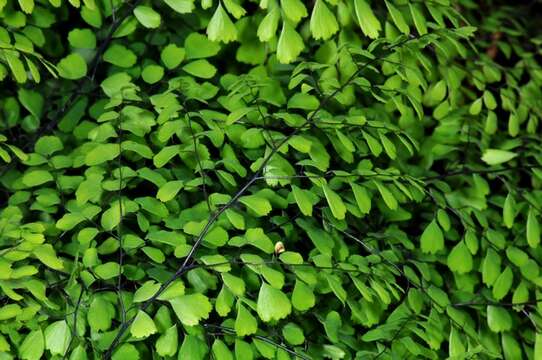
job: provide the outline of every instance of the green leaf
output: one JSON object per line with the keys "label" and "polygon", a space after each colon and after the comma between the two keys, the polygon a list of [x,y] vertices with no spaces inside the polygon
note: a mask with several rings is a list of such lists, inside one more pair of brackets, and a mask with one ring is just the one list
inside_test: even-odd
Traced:
{"label": "green leaf", "polygon": [[393,142],[386,136],[382,133],[379,133],[379,137],[382,144],[387,155],[392,159],[396,159],[397,154],[396,152],[396,148]]}
{"label": "green leaf", "polygon": [[254,339],[252,342],[255,346],[259,353],[265,358],[270,359],[274,359],[276,355],[277,349],[277,347],[269,343],[259,339]]}
{"label": "green leaf", "polygon": [[28,159],[28,155],[22,151],[22,150],[15,146],[8,144],[6,144],[9,149],[14,153],[19,160],[23,161],[27,161]]}
{"label": "green leaf", "polygon": [[157,332],[157,329],[153,321],[145,311],[139,310],[130,328],[130,332],[133,337],[137,339],[138,338],[145,338]]}
{"label": "green leaf", "polygon": [[59,61],[57,65],[58,71],[58,75],[66,79],[73,80],[79,79],[83,77],[87,74],[87,64],[83,57],[77,53],[72,53]]}
{"label": "green leaf", "polygon": [[513,196],[512,193],[508,193],[503,206],[503,223],[507,228],[511,229],[513,226],[516,213],[515,207],[516,207],[515,201]]}
{"label": "green leaf", "polygon": [[324,324],[324,328],[327,335],[330,340],[335,343],[339,342],[339,331],[342,326],[342,322],[341,317],[338,312],[334,311],[330,311],[326,316]]}
{"label": "green leaf", "polygon": [[312,213],[313,205],[309,197],[304,190],[294,185],[292,185],[292,192],[295,200],[302,214],[306,216],[312,216]]}
{"label": "green leaf", "polygon": [[413,3],[409,3],[409,7],[411,15],[418,33],[420,35],[424,35],[427,33],[427,29],[425,17],[423,15],[418,5]]}
{"label": "green leaf", "polygon": [[269,41],[274,38],[277,30],[280,17],[280,10],[276,7],[269,11],[265,17],[261,21],[257,31],[257,36],[261,42],[265,42]]}
{"label": "green leaf", "polygon": [[196,294],[184,295],[171,299],[169,301],[175,313],[179,319],[184,325],[191,326],[197,325],[202,319],[207,319],[212,309],[211,304],[206,296],[197,292]]}
{"label": "green leaf", "polygon": [[346,212],[346,208],[342,200],[338,194],[329,188],[328,184],[323,184],[322,188],[327,201],[333,215],[339,220],[344,220]]}
{"label": "green leaf", "polygon": [[147,66],[143,69],[143,70],[141,74],[142,78],[146,83],[150,84],[154,84],[161,80],[163,78],[164,74],[164,68],[161,66],[152,64]]}
{"label": "green leaf", "polygon": [[101,84],[102,90],[103,88],[104,93],[110,97],[115,97],[120,95],[118,94],[123,94],[131,85],[131,77],[126,73],[121,72],[110,76],[104,80]]}
{"label": "green leaf", "polygon": [[311,240],[318,250],[323,254],[331,256],[334,245],[334,241],[328,233],[322,230],[317,228],[310,227],[306,229],[306,230]]}
{"label": "green leaf", "polygon": [[34,8],[34,0],[18,0],[20,6],[24,13],[29,14],[30,14],[33,12]]}
{"label": "green leaf", "polygon": [[266,281],[272,286],[275,288],[280,289],[284,286],[285,280],[284,274],[283,273],[272,268],[267,266],[262,266],[261,269],[261,274]]}
{"label": "green leaf", "polygon": [[55,251],[51,244],[43,244],[34,248],[33,253],[42,263],[51,268],[55,270],[63,270],[64,266],[63,261],[57,256]]}
{"label": "green leaf", "polygon": [[115,262],[109,262],[99,265],[94,268],[94,271],[99,278],[106,280],[116,277],[117,277],[121,275],[121,268],[119,264]]}
{"label": "green leaf", "polygon": [[469,113],[472,115],[476,115],[480,114],[482,107],[482,98],[478,98],[472,103],[469,109]]}
{"label": "green leaf", "polygon": [[185,287],[183,282],[180,280],[175,280],[159,295],[157,299],[160,300],[168,300],[184,295],[185,291]]}
{"label": "green leaf", "polygon": [[182,14],[191,13],[194,9],[194,0],[164,0],[165,3],[175,11],[178,13]]}
{"label": "green leaf", "polygon": [[160,14],[155,11],[152,7],[142,5],[138,5],[134,10],[134,14],[137,19],[144,27],[149,28],[155,28],[159,27],[161,22],[161,18]]}
{"label": "green leaf", "polygon": [[165,256],[161,250],[156,248],[146,246],[141,249],[153,262],[161,264],[165,261]]}
{"label": "green leaf", "polygon": [[215,247],[219,247],[223,246],[228,242],[229,238],[227,231],[225,230],[221,227],[217,226],[212,229],[206,234],[204,238],[204,242],[207,246],[215,248]]}
{"label": "green leaf", "polygon": [[274,288],[263,282],[259,291],[257,303],[257,311],[259,316],[262,321],[267,322],[283,319],[289,315],[291,311],[291,303],[282,291]]}
{"label": "green leaf", "polygon": [[156,342],[156,351],[158,355],[166,357],[167,356],[172,356],[176,354],[178,349],[178,334],[177,327],[178,326],[174,325],[167,329],[165,333],[160,336]]}
{"label": "green leaf", "polygon": [[239,19],[240,18],[244,15],[246,14],[246,10],[234,0],[223,0],[222,2],[226,8],[226,9],[235,19]]}
{"label": "green leaf", "polygon": [[243,107],[238,109],[237,109],[230,113],[227,118],[226,123],[226,125],[231,125],[247,115],[249,113],[257,109],[253,107]]}
{"label": "green leaf", "polygon": [[92,166],[99,165],[105,162],[110,161],[114,159],[120,155],[120,146],[117,144],[99,144],[86,154],[85,159],[85,165]]}
{"label": "green leaf", "polygon": [[112,320],[115,314],[115,309],[112,304],[100,297],[96,295],[90,304],[89,309],[87,315],[87,320],[90,327],[93,331],[103,331],[111,328]]}
{"label": "green leaf", "polygon": [[448,266],[451,270],[460,274],[468,273],[472,270],[473,266],[473,259],[471,254],[464,242],[460,241],[457,245],[453,247],[448,256],[447,262]]}
{"label": "green leaf", "polygon": [[520,126],[519,121],[520,123],[518,116],[516,115],[517,114],[511,113],[509,118],[508,127],[508,134],[509,132],[510,136],[515,137],[519,134],[519,128]]}
{"label": "green leaf", "polygon": [[340,278],[334,275],[328,274],[325,275],[325,276],[327,280],[330,287],[336,296],[343,304],[344,305],[347,298],[347,293],[345,289],[343,287],[341,283]]}
{"label": "green leaf", "polygon": [[447,232],[451,229],[451,224],[450,219],[447,212],[443,209],[439,209],[437,212],[437,219],[439,224],[444,231]]}
{"label": "green leaf", "polygon": [[251,345],[246,342],[236,338],[235,343],[235,358],[238,359],[244,359],[251,360],[254,358],[254,354]]}
{"label": "green leaf", "polygon": [[318,98],[312,95],[301,93],[295,93],[288,101],[288,108],[292,109],[293,108],[297,109],[312,110],[316,110],[320,104]]}
{"label": "green leaf", "polygon": [[493,284],[493,296],[497,301],[503,299],[507,295],[510,290],[512,286],[513,279],[513,275],[512,271],[510,267],[506,267],[506,268],[499,276]]}
{"label": "green leaf", "polygon": [[483,261],[482,266],[482,278],[483,282],[487,285],[492,285],[500,274],[501,259],[499,255],[496,251],[491,248],[489,248]]}
{"label": "green leaf", "polygon": [[43,170],[32,170],[25,173],[22,179],[23,184],[29,187],[33,187],[41,185],[54,180],[54,179],[50,172]]}
{"label": "green leaf", "polygon": [[537,248],[540,243],[540,226],[537,218],[535,212],[535,210],[531,207],[529,210],[527,218],[526,226],[527,242],[531,248]]}
{"label": "green leaf", "polygon": [[378,19],[374,14],[369,4],[364,0],[354,0],[354,7],[357,20],[361,29],[365,35],[372,39],[377,39],[381,30],[381,25]]}
{"label": "green leaf", "polygon": [[517,156],[517,154],[512,152],[503,150],[495,149],[487,149],[484,153],[482,157],[483,161],[490,165],[495,165],[503,163],[509,161]]}
{"label": "green leaf", "polygon": [[140,356],[139,352],[135,346],[131,344],[126,343],[119,346],[117,350],[114,353],[111,358],[113,360],[117,360],[130,359],[139,360]]}
{"label": "green leaf", "polygon": [[222,2],[219,2],[214,14],[209,22],[207,26],[207,35],[210,41],[214,41],[228,43],[237,40],[237,30],[235,26],[226,12],[222,6]]}
{"label": "green leaf", "polygon": [[58,137],[54,136],[42,136],[35,144],[35,152],[45,156],[49,156],[56,152],[61,151],[64,147],[61,141]]}
{"label": "green leaf", "polygon": [[216,299],[215,306],[216,311],[219,315],[223,317],[227,316],[230,312],[232,308],[234,300],[233,294],[227,288],[223,286]]}
{"label": "green leaf", "polygon": [[258,326],[256,318],[238,301],[237,312],[237,316],[235,322],[235,326],[234,326],[237,336],[241,336],[241,337],[253,334],[257,332]]}
{"label": "green leaf", "polygon": [[75,48],[90,49],[94,49],[96,46],[96,37],[94,33],[89,29],[72,29],[68,34],[68,40],[71,46]]}
{"label": "green leaf", "polygon": [[228,273],[221,274],[224,283],[233,294],[240,297],[244,295],[245,291],[245,282],[240,278]]}
{"label": "green leaf", "polygon": [[[286,17],[292,21],[292,22],[297,23],[302,19],[308,16],[307,10],[305,6],[301,0],[281,0],[280,5]],[[276,30],[276,25],[275,28]]]}
{"label": "green leaf", "polygon": [[251,228],[246,231],[245,236],[247,243],[254,246],[258,248],[266,253],[271,254],[274,252],[274,247],[273,243],[269,237],[265,234],[263,228]]}
{"label": "green leaf", "polygon": [[186,52],[184,48],[178,47],[174,44],[169,44],[162,49],[160,57],[162,61],[166,68],[171,70],[175,68],[181,64],[185,57]]}
{"label": "green leaf", "polygon": [[45,344],[44,335],[41,329],[39,327],[38,330],[31,331],[26,337],[19,348],[19,358],[27,360],[38,360],[42,358],[43,353],[45,349]]}
{"label": "green leaf", "polygon": [[[18,92],[18,98],[21,103],[35,118],[40,119],[42,116],[44,104],[44,99],[42,95],[37,92],[24,89],[20,89]],[[42,139],[40,138],[38,141]]]}
{"label": "green leaf", "polygon": [[385,2],[389,12],[389,14],[397,28],[404,34],[408,35],[410,32],[409,28],[401,12],[390,2],[386,0]]}
{"label": "green leaf", "polygon": [[289,322],[291,323],[286,324],[282,329],[282,333],[286,341],[292,345],[300,345],[304,343],[305,341],[305,337],[302,328],[300,327],[296,324]]}
{"label": "green leaf", "polygon": [[305,137],[297,135],[296,136],[292,136],[288,142],[289,146],[290,145],[298,151],[305,153],[310,153],[312,142]]}
{"label": "green leaf", "polygon": [[377,181],[374,181],[375,184],[379,192],[388,208],[392,210],[396,210],[398,208],[398,204],[397,201],[389,189],[383,184]]}
{"label": "green leaf", "polygon": [[180,359],[201,360],[205,360],[208,352],[208,348],[205,342],[194,335],[187,334],[184,338],[178,357]]}
{"label": "green leaf", "polygon": [[160,286],[160,284],[156,283],[153,281],[147,281],[140,287],[135,291],[133,299],[133,302],[141,302],[145,301],[149,299],[159,290]]}
{"label": "green leaf", "polygon": [[3,51],[3,54],[13,75],[15,79],[18,83],[22,83],[26,82],[27,78],[26,72],[23,64],[19,57],[15,55],[17,53],[10,51]]}
{"label": "green leaf", "polygon": [[296,282],[292,294],[292,304],[295,309],[301,311],[305,311],[315,306],[316,302],[315,296],[311,288],[300,280],[296,280]]}
{"label": "green leaf", "polygon": [[200,78],[209,79],[213,77],[216,73],[217,69],[205,59],[199,59],[201,60],[196,60],[189,63],[183,67],[183,70],[192,75]]}
{"label": "green leaf", "polygon": [[105,52],[103,56],[104,61],[105,61],[122,68],[129,68],[135,65],[137,61],[137,57],[134,52],[122,45],[118,44],[111,44]]}
{"label": "green leaf", "polygon": [[227,217],[230,222],[236,229],[243,230],[245,229],[245,221],[243,216],[237,212],[231,209],[226,209],[225,213]]}
{"label": "green leaf", "polygon": [[486,90],[483,94],[483,100],[486,106],[489,110],[495,110],[497,106],[496,100],[495,99],[493,95],[490,91]]}
{"label": "green leaf", "polygon": [[312,34],[315,39],[321,39],[325,40],[329,38],[339,30],[338,24],[334,15],[329,9],[323,0],[316,0],[311,16],[310,23],[310,29]]}
{"label": "green leaf", "polygon": [[172,200],[184,186],[183,182],[179,180],[174,180],[176,181],[172,181],[168,182],[159,188],[159,189],[156,196],[160,201],[165,202]]}
{"label": "green leaf", "polygon": [[297,252],[285,251],[279,255],[280,260],[286,264],[299,265],[303,264],[303,257],[298,253]]}
{"label": "green leaf", "polygon": [[466,351],[465,345],[461,339],[461,337],[460,333],[456,328],[455,326],[451,326],[451,328],[449,338],[449,353],[450,357],[460,357],[464,355]]}
{"label": "green leaf", "polygon": [[536,333],[535,337],[534,354],[534,358],[535,360],[539,360],[542,356],[542,334],[538,333]]}
{"label": "green leaf", "polygon": [[[421,249],[423,253],[427,253],[434,254],[443,249],[444,249],[444,237],[442,231],[437,223],[437,222],[434,218],[428,225],[423,232],[420,238]],[[462,247],[459,251],[463,252]]]}
{"label": "green leaf", "polygon": [[362,130],[362,134],[364,138],[368,145],[371,152],[375,157],[379,156],[382,151],[382,146],[373,136],[368,133]]}
{"label": "green leaf", "polygon": [[371,208],[371,199],[369,194],[366,188],[360,185],[358,185],[354,183],[350,183],[352,189],[354,194],[355,199],[357,203],[358,207],[362,214],[367,214],[370,212]]}
{"label": "green leaf", "polygon": [[21,314],[22,312],[21,307],[17,304],[7,304],[9,305],[5,305],[0,308],[0,320],[5,320],[13,318]]}
{"label": "green leaf", "polygon": [[498,306],[488,305],[487,308],[487,320],[489,328],[494,332],[502,332],[510,330],[512,327],[512,318],[508,311],[504,308]]}
{"label": "green leaf", "polygon": [[72,335],[67,323],[65,320],[64,320],[54,322],[47,327],[44,333],[45,341],[45,348],[49,350],[54,356],[56,354],[64,356],[69,347]]}
{"label": "green leaf", "polygon": [[234,360],[233,356],[225,343],[219,339],[215,339],[215,340],[212,345],[211,349],[212,353],[212,358],[218,360]]}
{"label": "green leaf", "polygon": [[284,64],[288,64],[296,60],[305,46],[304,45],[302,37],[296,31],[294,27],[287,21],[283,21],[282,30],[278,41],[277,50],[277,58],[280,62]]}
{"label": "green leaf", "polygon": [[179,154],[179,148],[176,144],[171,146],[166,146],[161,149],[154,157],[153,159],[153,163],[156,168],[160,168],[167,164],[172,158]]}
{"label": "green leaf", "polygon": [[239,198],[239,201],[258,216],[263,216],[268,215],[272,208],[270,202],[265,198],[261,197],[257,195],[250,195],[244,196]]}
{"label": "green leaf", "polygon": [[184,43],[186,54],[187,59],[195,59],[211,57],[215,55],[220,51],[221,47],[218,43],[211,41],[205,36],[199,33],[193,32],[187,36]]}
{"label": "green leaf", "polygon": [[509,359],[518,359],[522,358],[522,349],[517,340],[509,334],[505,333],[502,336],[502,345],[504,356],[504,358]]}
{"label": "green leaf", "polygon": [[141,198],[136,198],[135,201],[140,205],[142,209],[160,218],[166,218],[169,214],[167,207],[161,202],[152,197],[143,197]]}
{"label": "green leaf", "polygon": [[435,106],[441,103],[445,98],[447,90],[446,80],[440,80],[430,87],[424,96],[423,101],[424,105],[429,106]]}
{"label": "green leaf", "polygon": [[0,148],[0,157],[7,163],[11,162],[11,157],[7,151],[2,148]]}
{"label": "green leaf", "polygon": [[200,260],[207,266],[215,271],[220,272],[227,272],[231,271],[231,267],[230,263],[226,257],[222,255],[216,254],[214,255],[206,255],[201,257]]}

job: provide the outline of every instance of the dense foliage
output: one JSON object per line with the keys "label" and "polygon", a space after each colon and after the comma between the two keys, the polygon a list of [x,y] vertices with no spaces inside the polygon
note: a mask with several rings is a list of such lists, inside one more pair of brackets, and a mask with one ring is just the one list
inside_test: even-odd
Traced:
{"label": "dense foliage", "polygon": [[469,358],[542,359],[541,263],[542,165],[539,122],[542,117],[541,7],[537,2],[439,0],[0,0],[0,144],[2,200],[0,219],[0,359],[152,359],[350,359]]}

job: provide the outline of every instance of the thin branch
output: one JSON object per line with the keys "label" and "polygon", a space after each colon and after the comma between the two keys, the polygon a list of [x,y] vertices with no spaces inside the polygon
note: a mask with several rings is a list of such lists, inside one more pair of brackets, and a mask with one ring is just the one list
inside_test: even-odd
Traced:
{"label": "thin branch", "polygon": [[122,280],[124,255],[123,246],[123,236],[122,232],[123,220],[122,192],[123,183],[122,164],[122,142],[123,132],[122,123],[123,115],[121,114],[119,118],[119,135],[117,139],[119,150],[118,160],[119,180],[119,187],[117,195],[119,204],[119,222],[117,226],[117,236],[119,243],[119,256],[118,260],[119,266],[119,271],[117,285],[117,295],[121,310],[122,320],[125,321],[126,313],[124,302],[122,296]]}
{"label": "thin branch", "polygon": [[[209,213],[212,211],[206,184],[207,180],[207,175],[203,168],[201,160],[199,155],[198,148],[198,142],[196,141],[196,137],[194,131],[192,127],[192,119],[190,113],[187,108],[186,115],[191,135],[193,142],[194,152],[197,164],[200,172],[202,176],[202,187],[203,193]],[[186,100],[184,104],[186,110]]]}
{"label": "thin branch", "polygon": [[[310,358],[302,354],[300,354],[292,350],[285,346],[274,341],[270,337],[259,335],[250,335],[250,337],[266,342],[272,345],[285,351],[291,355],[304,360],[310,360]],[[223,326],[211,324],[203,324],[203,328],[215,328],[225,332],[226,333],[231,335],[235,335],[236,331],[231,328]]]}

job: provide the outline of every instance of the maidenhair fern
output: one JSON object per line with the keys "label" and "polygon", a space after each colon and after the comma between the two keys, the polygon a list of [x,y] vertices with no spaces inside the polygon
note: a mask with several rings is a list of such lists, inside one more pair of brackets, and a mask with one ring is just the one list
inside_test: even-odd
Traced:
{"label": "maidenhair fern", "polygon": [[537,2],[446,0],[162,0],[0,0],[0,181],[3,191],[0,221],[0,359],[252,359],[366,359],[469,358],[542,359],[540,292],[542,184],[539,126],[542,110],[539,22],[542,9]]}

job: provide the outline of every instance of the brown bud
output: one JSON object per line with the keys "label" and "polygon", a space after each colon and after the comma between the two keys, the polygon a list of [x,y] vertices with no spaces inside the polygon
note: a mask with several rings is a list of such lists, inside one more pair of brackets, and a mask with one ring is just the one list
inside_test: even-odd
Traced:
{"label": "brown bud", "polygon": [[275,254],[277,254],[277,255],[285,251],[285,249],[284,245],[281,241],[277,241],[275,245]]}

